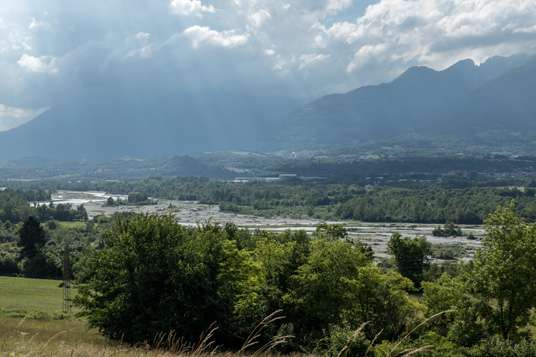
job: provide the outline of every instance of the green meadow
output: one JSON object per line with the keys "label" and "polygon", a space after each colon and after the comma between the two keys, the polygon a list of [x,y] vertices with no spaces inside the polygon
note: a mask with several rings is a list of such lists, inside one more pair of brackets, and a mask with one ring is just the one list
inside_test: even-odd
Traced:
{"label": "green meadow", "polygon": [[36,279],[32,279],[12,277],[0,277],[0,317],[26,317],[26,316],[43,320],[58,318],[62,316],[63,302],[63,290],[60,285],[62,281],[56,280]]}
{"label": "green meadow", "polygon": [[32,279],[0,276],[0,356],[54,356],[71,355],[98,355],[113,347],[107,340],[99,335],[96,330],[89,330],[86,322],[78,320],[72,315],[63,314],[63,290],[60,286],[61,281],[56,280]]}
{"label": "green meadow", "polygon": [[[196,351],[189,350],[186,354],[183,346],[175,344],[171,346],[162,341],[161,348],[156,350],[146,346],[133,347],[109,340],[103,337],[94,329],[89,329],[87,322],[78,319],[72,314],[63,314],[63,290],[60,286],[61,280],[34,279],[0,276],[0,357],[25,356],[92,356],[166,356],[192,354],[197,355],[214,355],[216,351],[207,349],[202,346]],[[73,289],[72,296],[76,293]]]}

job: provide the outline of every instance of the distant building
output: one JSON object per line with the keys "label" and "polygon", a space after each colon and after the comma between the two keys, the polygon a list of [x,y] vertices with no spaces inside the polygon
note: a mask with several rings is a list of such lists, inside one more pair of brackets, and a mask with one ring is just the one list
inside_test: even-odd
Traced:
{"label": "distant building", "polygon": [[272,182],[280,180],[278,179],[280,178],[272,177],[236,177],[233,182],[243,183],[254,182]]}
{"label": "distant building", "polygon": [[237,177],[232,181],[237,183],[260,182],[274,182],[294,180],[298,179],[303,181],[316,180],[324,179],[321,177],[302,177],[295,174],[281,174],[277,177]]}
{"label": "distant building", "polygon": [[299,177],[295,174],[280,174],[279,176],[279,180],[282,181],[294,179],[296,179]]}

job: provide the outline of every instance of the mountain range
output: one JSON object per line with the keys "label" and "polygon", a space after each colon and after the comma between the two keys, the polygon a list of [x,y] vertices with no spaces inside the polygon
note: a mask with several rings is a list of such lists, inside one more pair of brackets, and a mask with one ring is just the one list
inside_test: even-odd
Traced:
{"label": "mountain range", "polygon": [[144,157],[174,155],[208,151],[244,150],[270,152],[278,151],[327,150],[345,147],[376,147],[411,148],[421,150],[456,150],[460,149],[515,152],[532,149],[536,138],[536,56],[517,55],[510,57],[493,57],[478,66],[471,60],[463,60],[440,72],[426,67],[411,67],[390,83],[362,87],[343,94],[332,94],[306,104],[287,97],[263,97],[253,93],[239,94],[223,90],[200,93],[192,93],[182,90],[154,99],[134,100],[111,96],[88,95],[82,98],[69,98],[19,127],[0,133],[0,160],[4,161],[37,156],[63,160],[100,159],[115,157]]}
{"label": "mountain range", "polygon": [[373,86],[364,86],[347,93],[329,95],[305,105],[286,119],[287,126],[279,135],[278,142],[294,150],[330,149],[376,143],[376,147],[390,145],[405,148],[419,147],[423,148],[444,147],[445,142],[459,148],[460,139],[474,139],[471,145],[484,144],[482,138],[492,136],[487,134],[501,130],[518,130],[523,127],[528,129],[536,126],[536,111],[536,93],[533,88],[536,82],[536,58],[518,55],[510,57],[493,57],[478,66],[471,60],[463,60],[442,71],[436,71],[426,67],[411,67],[392,82]]}

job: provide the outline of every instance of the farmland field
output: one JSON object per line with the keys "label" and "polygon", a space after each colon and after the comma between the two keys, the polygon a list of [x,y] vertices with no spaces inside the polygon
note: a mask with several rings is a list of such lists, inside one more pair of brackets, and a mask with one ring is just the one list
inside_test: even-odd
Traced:
{"label": "farmland field", "polygon": [[62,313],[63,303],[63,290],[60,286],[61,281],[57,280],[35,279],[4,277],[0,276],[0,316],[17,317],[23,317],[28,316],[46,319],[58,316]]}
{"label": "farmland field", "polygon": [[90,356],[102,354],[109,355],[113,354],[114,350],[120,355],[129,355],[129,349],[117,349],[116,345],[98,334],[97,330],[90,330],[86,322],[77,319],[73,316],[62,314],[63,294],[58,280],[33,279],[10,277],[0,277],[0,356],[28,356],[32,355],[47,356],[61,356],[75,355]]}

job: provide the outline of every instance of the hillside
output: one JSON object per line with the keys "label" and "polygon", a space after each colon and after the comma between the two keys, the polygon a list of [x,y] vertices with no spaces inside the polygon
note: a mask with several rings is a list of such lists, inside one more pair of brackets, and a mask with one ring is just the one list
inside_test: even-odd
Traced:
{"label": "hillside", "polygon": [[263,152],[311,150],[331,150],[350,147],[346,152],[389,150],[450,151],[466,150],[484,152],[508,151],[525,153],[532,150],[536,135],[536,99],[536,57],[517,56],[493,57],[478,66],[471,60],[463,60],[441,71],[423,67],[411,67],[390,83],[361,87],[344,94],[332,94],[302,106],[298,100],[285,97],[261,97],[253,93],[239,94],[223,90],[198,93],[182,90],[154,99],[131,99],[117,92],[113,95],[91,95],[66,99],[31,121],[7,132],[0,132],[0,162],[38,156],[57,160],[104,159],[118,157],[147,157],[181,155],[193,153],[238,150]]}
{"label": "hillside", "polygon": [[442,137],[446,140],[469,145],[493,148],[499,146],[506,149],[515,150],[531,145],[536,136],[536,57],[532,56],[524,64],[508,73],[481,86],[459,100],[448,103],[438,108],[424,116],[418,127],[408,128],[408,132],[428,136],[433,138]]}
{"label": "hillside", "polygon": [[[477,119],[488,110],[487,101],[495,101],[495,98],[485,99],[492,94],[487,88],[494,84],[501,87],[501,77],[516,68],[526,59],[523,55],[508,58],[494,57],[479,66],[468,60],[461,61],[442,71],[437,71],[424,67],[411,67],[391,83],[374,86],[365,86],[344,94],[335,94],[324,97],[305,106],[288,117],[288,125],[278,138],[278,145],[294,149],[330,149],[343,146],[357,146],[367,142],[394,139],[399,146],[410,147],[414,144],[410,141],[417,136],[434,133],[448,134],[453,128],[444,117],[440,118],[439,113],[446,112],[445,107],[455,112],[461,123]],[[509,85],[504,87],[504,91],[508,91],[514,99],[517,93],[531,87],[534,77],[527,73],[506,77]],[[531,108],[530,101],[522,100],[515,103],[516,109],[511,109],[509,113],[513,113],[517,110],[527,113],[536,113]],[[473,119],[462,117],[462,113],[471,113]]]}
{"label": "hillside", "polygon": [[179,91],[153,100],[135,100],[121,97],[120,92],[114,97],[91,96],[82,98],[71,98],[55,106],[29,122],[6,132],[0,132],[0,160],[10,160],[38,156],[61,160],[102,159],[127,156],[144,157],[184,154],[200,151],[214,151],[252,149],[260,150],[265,149],[262,144],[269,135],[273,135],[277,122],[272,118],[281,118],[300,104],[298,100],[282,97],[261,97],[250,94],[241,95],[224,91],[205,92],[202,97],[197,93]]}

